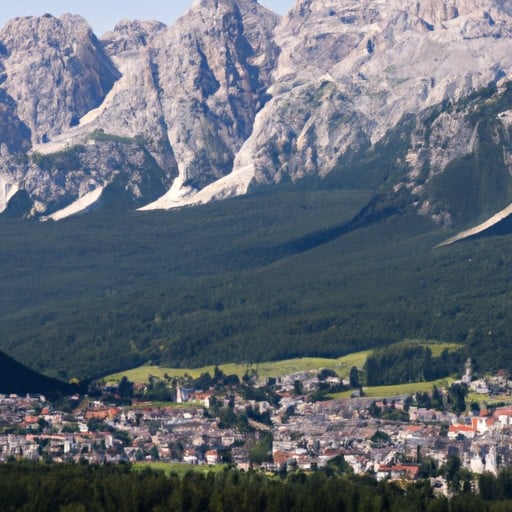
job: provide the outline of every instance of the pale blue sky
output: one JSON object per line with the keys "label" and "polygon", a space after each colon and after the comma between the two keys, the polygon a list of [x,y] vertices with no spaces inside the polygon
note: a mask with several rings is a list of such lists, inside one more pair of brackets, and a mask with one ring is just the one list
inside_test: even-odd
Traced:
{"label": "pale blue sky", "polygon": [[[40,15],[48,13],[58,16],[66,12],[81,15],[88,20],[97,35],[100,36],[105,32],[112,29],[118,21],[124,18],[135,19],[156,19],[169,25],[173,23],[177,17],[184,13],[192,4],[194,0],[125,0],[121,1],[101,0],[3,0],[0,9],[0,27],[3,27],[8,20],[17,16]],[[294,0],[260,0],[260,3],[277,12],[284,13],[294,4]]]}

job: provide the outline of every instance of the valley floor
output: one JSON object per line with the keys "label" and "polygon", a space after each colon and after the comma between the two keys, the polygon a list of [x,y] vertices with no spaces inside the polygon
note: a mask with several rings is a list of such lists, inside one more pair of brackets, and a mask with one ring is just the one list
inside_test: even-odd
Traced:
{"label": "valley floor", "polygon": [[[447,388],[451,382],[441,382],[379,388],[389,396],[376,399],[371,389],[353,390],[352,397],[335,399],[326,396],[323,401],[311,401],[324,382],[317,371],[305,370],[279,377],[266,384],[253,380],[236,384],[234,379],[218,369],[214,373],[216,381],[206,390],[179,388],[178,403],[119,399],[127,380],[117,386],[105,386],[98,398],[74,396],[54,406],[39,396],[17,397],[13,395],[0,397],[0,460],[6,462],[14,458],[60,462],[88,462],[94,464],[129,462],[152,466],[172,472],[181,464],[183,474],[191,465],[206,468],[226,464],[245,470],[259,466],[273,472],[329,468],[333,460],[341,461],[355,474],[373,474],[377,479],[408,480],[430,477],[437,493],[453,494],[452,482],[442,470],[455,454],[467,479],[486,472],[497,475],[500,470],[512,467],[512,454],[509,449],[512,432],[512,408],[502,403],[493,404],[489,394],[501,393],[501,400],[512,402],[512,391],[507,380],[500,376],[468,382],[468,386],[474,393],[471,408],[460,413],[452,412]],[[440,391],[443,403],[433,410],[428,393],[434,383]],[[151,382],[134,386],[139,394],[159,380],[153,377]],[[480,397],[481,407],[475,408],[476,397]]]}

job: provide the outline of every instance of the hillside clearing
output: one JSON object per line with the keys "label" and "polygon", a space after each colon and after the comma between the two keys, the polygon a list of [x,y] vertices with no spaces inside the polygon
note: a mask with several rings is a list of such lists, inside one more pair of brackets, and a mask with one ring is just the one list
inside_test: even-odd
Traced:
{"label": "hillside clearing", "polygon": [[[363,370],[367,357],[372,353],[371,349],[350,354],[337,358],[321,358],[309,357],[290,359],[278,361],[249,364],[234,363],[220,364],[219,368],[227,375],[236,375],[240,378],[248,371],[255,370],[259,377],[266,379],[272,377],[277,377],[305,371],[319,370],[325,368],[333,369],[342,377],[348,377],[350,370],[353,366]],[[197,368],[173,368],[147,365],[109,375],[103,378],[106,382],[119,382],[124,375],[132,382],[149,382],[150,376],[162,379],[166,377],[181,377],[187,375],[193,378],[197,378],[203,373],[209,372],[213,376],[214,365]],[[454,351],[460,349],[462,345],[455,343],[430,341],[426,342],[417,341],[426,345],[431,349],[433,357],[437,357],[445,350]]]}
{"label": "hillside clearing", "polygon": [[[261,378],[277,377],[300,372],[328,368],[332,369],[344,376],[348,376],[351,366],[363,367],[370,351],[362,351],[334,359],[324,358],[299,358],[273,362],[267,362],[252,364],[240,364],[232,363],[219,365],[220,369],[227,375],[237,374],[240,378],[248,371],[255,369]],[[198,377],[203,373],[209,372],[213,376],[214,365],[197,368],[171,368],[155,366],[144,366],[110,375],[103,379],[108,382],[119,382],[123,376],[134,382],[148,382],[150,377],[164,378],[166,374],[170,377],[180,377],[186,374],[194,378]]]}
{"label": "hillside clearing", "polygon": [[143,471],[147,469],[158,471],[163,471],[168,477],[171,473],[175,473],[182,478],[187,472],[191,471],[203,473],[218,472],[222,471],[227,466],[221,465],[196,465],[181,463],[150,462],[149,462],[146,461],[133,464],[133,468],[137,471]]}
{"label": "hillside clearing", "polygon": [[[364,397],[369,398],[389,398],[412,394],[419,392],[431,392],[434,385],[435,387],[441,388],[449,386],[453,381],[453,379],[447,378],[434,381],[411,383],[387,386],[363,387]],[[330,395],[331,398],[338,399],[350,398],[352,390],[344,392]]]}

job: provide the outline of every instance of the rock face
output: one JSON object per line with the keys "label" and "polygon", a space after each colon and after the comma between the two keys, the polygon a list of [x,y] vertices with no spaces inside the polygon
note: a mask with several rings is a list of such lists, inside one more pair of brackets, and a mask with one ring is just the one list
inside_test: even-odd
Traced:
{"label": "rock face", "polygon": [[[455,2],[433,1],[427,2],[350,1],[346,2],[305,0],[298,3],[276,31],[276,40],[282,50],[274,73],[275,81],[270,90],[273,98],[260,113],[257,126],[238,157],[234,171],[252,166],[255,182],[270,178],[264,169],[274,168],[273,176],[279,179],[283,172],[295,179],[306,173],[326,174],[347,151],[358,151],[367,144],[377,142],[408,113],[417,113],[445,101],[456,101],[489,84],[511,74],[512,60],[508,51],[512,34],[511,17],[498,3],[479,1]],[[276,145],[282,160],[277,167],[272,164]]]}
{"label": "rock face", "polygon": [[5,74],[4,89],[16,100],[19,118],[31,129],[33,143],[44,142],[78,123],[80,117],[101,103],[105,95],[119,77],[118,71],[106,56],[102,46],[96,38],[85,20],[78,16],[65,15],[58,19],[46,15],[39,18],[18,18],[9,22],[0,33],[4,58]]}
{"label": "rock face", "polygon": [[[419,211],[442,223],[468,221],[450,210],[450,202],[438,199],[436,178],[460,158],[475,153],[481,144],[482,127],[473,123],[469,107],[460,103],[484,88],[497,83],[502,88],[512,69],[512,8],[507,0],[346,0],[300,0],[282,20],[253,0],[196,0],[191,9],[171,27],[156,22],[122,21],[99,42],[81,17],[73,16],[13,19],[0,33],[0,212],[18,190],[26,190],[33,203],[32,215],[48,215],[74,204],[88,194],[106,199],[102,192],[114,184],[128,199],[126,205],[146,209],[179,207],[245,193],[253,187],[313,175],[350,172],[359,157],[386,141],[412,115],[395,170],[385,177],[390,188],[409,191]],[[512,163],[506,149],[500,147],[507,172]],[[506,128],[499,139],[507,146]]]}

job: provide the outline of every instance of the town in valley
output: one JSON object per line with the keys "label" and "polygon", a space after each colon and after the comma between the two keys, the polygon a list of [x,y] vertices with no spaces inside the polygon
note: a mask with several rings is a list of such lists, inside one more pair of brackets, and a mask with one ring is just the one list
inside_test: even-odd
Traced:
{"label": "town in valley", "polygon": [[[73,395],[52,403],[40,395],[0,395],[0,461],[26,460],[47,462],[130,463],[139,465],[169,463],[175,467],[228,465],[246,471],[251,468],[283,474],[292,471],[314,471],[323,468],[370,474],[378,479],[409,480],[429,477],[436,492],[449,494],[453,481],[439,469],[455,464],[460,480],[456,485],[474,486],[474,476],[486,472],[495,474],[512,465],[512,383],[505,371],[491,377],[474,379],[469,365],[461,380],[423,392],[378,398],[365,396],[365,389],[359,385],[357,368],[352,368],[350,378],[340,378],[334,370],[306,371],[275,378],[260,379],[255,371],[249,371],[241,378],[226,375],[216,366],[213,377],[204,373],[199,379],[151,378],[149,383],[132,383],[125,377],[117,385],[97,383],[87,395]],[[347,397],[339,397],[331,393],[343,389]]]}

